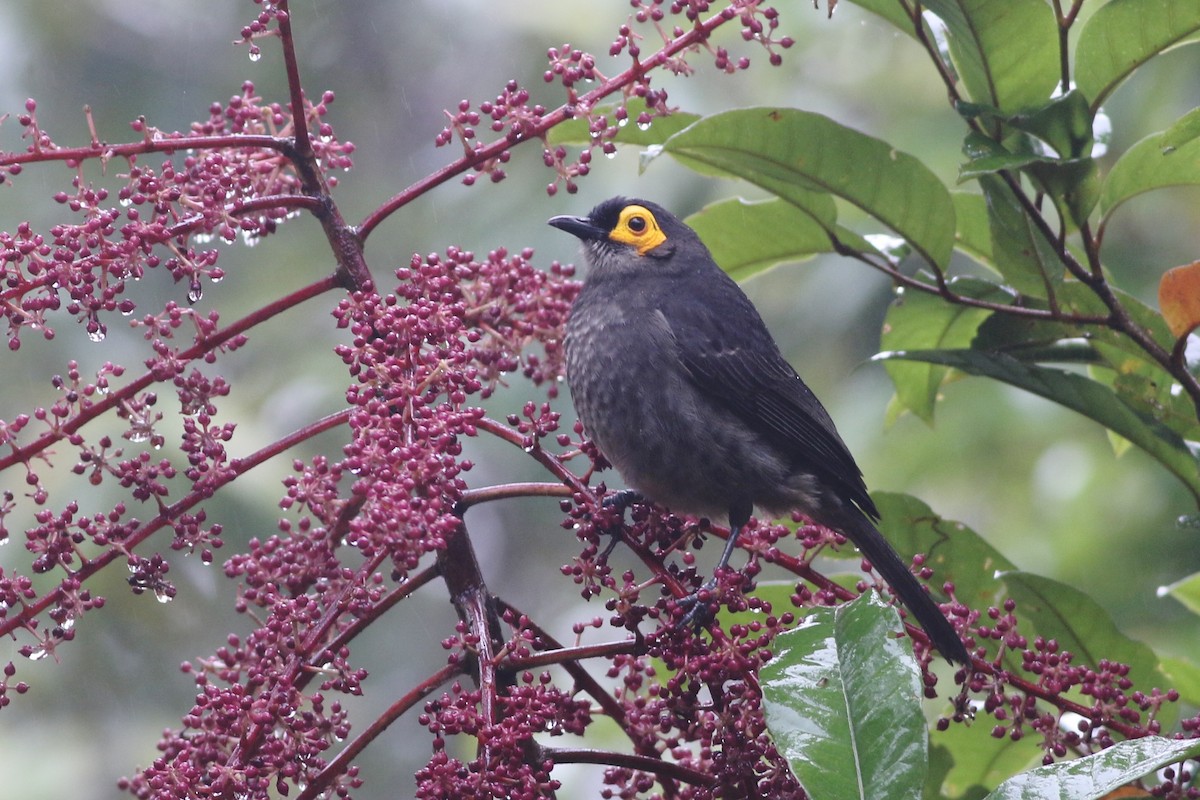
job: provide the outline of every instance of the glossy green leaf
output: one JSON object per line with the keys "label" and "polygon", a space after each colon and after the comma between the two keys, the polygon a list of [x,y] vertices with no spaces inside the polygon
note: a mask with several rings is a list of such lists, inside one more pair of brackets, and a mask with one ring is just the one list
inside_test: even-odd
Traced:
{"label": "glossy green leaf", "polygon": [[[922,350],[967,348],[974,338],[977,328],[992,312],[964,305],[947,303],[941,297],[921,292],[908,291],[898,294],[888,310],[881,335],[881,347],[885,350]],[[888,360],[885,367],[895,387],[897,398],[902,407],[910,411],[928,423],[932,422],[938,394],[947,374],[947,368],[929,364]],[[958,279],[951,282],[953,291],[1006,303],[1012,300],[1011,296],[992,284],[974,279]]]}
{"label": "glossy green leaf", "polygon": [[1089,100],[1093,109],[1099,108],[1115,88],[1138,67],[1159,53],[1183,42],[1200,30],[1200,3],[1175,0],[1111,0],[1093,14],[1083,26],[1075,52],[1074,77],[1077,87]]}
{"label": "glossy green leaf", "polygon": [[921,706],[922,686],[909,641],[899,637],[901,626],[895,609],[870,592],[849,603],[832,609],[815,609],[798,628],[778,636],[772,647],[777,657],[762,668],[760,675],[766,721],[773,740],[810,797],[845,800],[920,797],[927,769],[927,726]]}
{"label": "glossy green leaf", "polygon": [[[1059,52],[1057,25],[1051,8],[1042,0],[926,0],[924,5],[946,24],[951,54],[971,99],[1007,112],[1043,105],[1050,97],[1060,79],[1058,57]],[[1014,42],[1021,42],[1019,47],[1012,47]]]}
{"label": "glossy green leaf", "polygon": [[834,250],[825,227],[793,205],[778,199],[756,202],[750,202],[736,198],[709,205],[689,217],[686,221],[701,237],[720,266],[736,280],[741,281],[781,263],[798,261]]}
{"label": "glossy green leaf", "polygon": [[1061,281],[1065,268],[1058,256],[1054,246],[1036,225],[1007,184],[997,176],[985,175],[979,178],[988,209],[995,266],[1008,283],[1021,294],[1031,297],[1046,297],[1048,292]]}
{"label": "glossy green leaf", "polygon": [[1161,188],[1200,184],[1200,137],[1174,146],[1168,145],[1165,132],[1152,134],[1134,144],[1113,166],[1104,181],[1100,195],[1101,214],[1107,217],[1122,203],[1139,194]]}
{"label": "glossy green leaf", "polygon": [[[631,98],[626,105],[626,123],[621,125],[614,141],[620,144],[647,146],[660,144],[671,136],[699,119],[698,115],[679,111],[663,116],[654,116],[647,127],[636,125],[637,117],[647,109],[644,99]],[[585,117],[576,117],[553,127],[547,134],[547,142],[551,145],[586,145],[593,142],[589,120]],[[613,105],[595,108],[596,115],[613,115],[619,106]]]}
{"label": "glossy green leaf", "polygon": [[1009,779],[987,796],[987,800],[1097,800],[1123,786],[1169,765],[1200,755],[1200,741],[1194,739],[1181,741],[1160,737],[1146,737],[1123,741],[1101,752],[1073,760],[1038,767]]}
{"label": "glossy green leaf", "polygon": [[1051,400],[1095,420],[1111,431],[1127,439],[1155,458],[1179,479],[1200,501],[1200,474],[1196,458],[1178,434],[1136,413],[1108,387],[1077,373],[1025,363],[1005,354],[972,350],[936,350],[881,353],[879,358],[912,360],[952,367],[973,375],[993,378]]}
{"label": "glossy green leaf", "polygon": [[1081,591],[1052,579],[1026,572],[1010,571],[1000,575],[1009,595],[1016,603],[1016,615],[1023,625],[1031,625],[1038,635],[1058,642],[1061,650],[1070,651],[1074,656],[1073,664],[1097,665],[1102,658],[1130,665],[1130,678],[1135,684],[1150,686],[1158,682],[1158,658],[1148,646],[1130,638],[1120,631],[1102,606]]}
{"label": "glossy green leaf", "polygon": [[682,163],[701,172],[745,179],[807,210],[813,196],[835,195],[853,203],[906,239],[931,262],[943,268],[948,264],[954,240],[954,210],[949,193],[936,175],[915,158],[894,149],[890,145],[814,113],[782,108],[754,108],[727,112],[706,117],[667,140],[661,148]]}

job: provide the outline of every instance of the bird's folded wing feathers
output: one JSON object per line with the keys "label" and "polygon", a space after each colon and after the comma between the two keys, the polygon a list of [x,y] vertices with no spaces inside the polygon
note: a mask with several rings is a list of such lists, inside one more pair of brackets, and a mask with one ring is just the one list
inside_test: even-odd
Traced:
{"label": "bird's folded wing feathers", "polygon": [[[671,321],[677,343],[688,342],[678,349],[681,362],[698,388],[729,409],[802,465],[841,489],[842,496],[873,517],[878,514],[868,495],[858,467],[824,407],[782,356],[764,331],[763,341],[727,343],[720,350],[700,345],[708,338],[698,330],[694,336],[676,327],[676,321]],[[754,332],[743,331],[731,334],[736,338],[754,338]]]}

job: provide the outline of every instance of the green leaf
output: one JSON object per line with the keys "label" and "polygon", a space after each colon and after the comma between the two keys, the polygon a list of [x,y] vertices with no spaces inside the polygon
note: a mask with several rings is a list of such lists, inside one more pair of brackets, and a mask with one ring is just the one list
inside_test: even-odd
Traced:
{"label": "green leaf", "polygon": [[1050,100],[1046,105],[1031,112],[1016,115],[1009,121],[1013,126],[1036,136],[1053,148],[1061,159],[1072,159],[1090,156],[1093,143],[1093,114],[1084,95],[1074,89]]}
{"label": "green leaf", "polygon": [[1059,46],[1056,21],[1049,5],[1042,0],[926,0],[924,5],[941,19],[948,29],[950,51],[971,99],[1007,112],[1045,104],[1060,79],[1058,59]]}
{"label": "green leaf", "polygon": [[1200,755],[1200,741],[1194,739],[1178,741],[1161,737],[1145,737],[1134,740],[1126,740],[1098,753],[1077,759],[1039,767],[1011,778],[1000,785],[986,800],[1054,800],[1097,800],[1123,786],[1169,765]]}
{"label": "green leaf", "polygon": [[736,280],[743,281],[780,263],[807,259],[818,253],[832,252],[833,247],[825,227],[793,205],[778,199],[750,203],[741,199],[730,199],[707,206],[685,220],[701,236],[719,265]]}
{"label": "green leaf", "polygon": [[1200,616],[1200,573],[1194,573],[1189,576],[1173,583],[1160,590],[1160,594],[1165,593],[1179,602],[1193,614]]}
{"label": "green leaf", "polygon": [[[626,105],[627,123],[621,126],[614,140],[618,143],[645,147],[660,144],[671,136],[699,119],[699,115],[677,111],[665,116],[654,116],[649,126],[644,128],[636,124],[637,117],[647,109],[645,101],[639,98],[631,98]],[[586,117],[576,117],[553,127],[547,134],[547,143],[552,146],[561,145],[587,145],[594,142],[589,121]],[[618,108],[617,104],[595,108],[594,114],[609,116],[614,114]]]}
{"label": "green leaf", "polygon": [[927,565],[934,570],[933,586],[939,587],[947,581],[954,582],[956,598],[970,607],[981,608],[998,605],[1002,587],[994,577],[996,572],[1016,569],[1015,565],[969,527],[962,523],[941,517],[922,501],[909,495],[899,493],[873,492],[871,496],[881,514],[880,530],[894,547],[907,558],[916,553],[925,553]]}
{"label": "green leaf", "polygon": [[1085,223],[1098,201],[1101,189],[1099,166],[1093,158],[1086,157],[1029,164],[1026,171],[1054,201],[1061,216],[1071,222],[1077,227]]}
{"label": "green leaf", "polygon": [[1074,75],[1077,87],[1089,100],[1093,109],[1099,108],[1114,89],[1138,67],[1156,55],[1183,42],[1200,29],[1200,4],[1175,0],[1112,0],[1096,11],[1083,26],[1076,49]]}
{"label": "green leaf", "polygon": [[1022,294],[1031,297],[1046,297],[1049,290],[1061,281],[1065,268],[1053,245],[1036,225],[1007,184],[996,176],[986,175],[979,179],[987,203],[995,266],[1010,285]]}
{"label": "green leaf", "polygon": [[1139,194],[1161,188],[1200,184],[1200,138],[1172,145],[1165,131],[1148,136],[1134,144],[1114,165],[1104,181],[1100,195],[1101,215],[1106,218],[1122,203]]}
{"label": "green leaf", "polygon": [[966,253],[983,265],[992,267],[993,251],[986,201],[982,194],[963,191],[955,191],[951,193],[954,205],[957,229],[956,234],[956,245],[959,250]]}
{"label": "green leaf", "polygon": [[1042,762],[1039,753],[1029,747],[1027,740],[1015,741],[1008,737],[997,739],[991,733],[993,726],[987,719],[978,718],[971,725],[952,725],[948,730],[931,732],[931,742],[937,749],[945,749],[953,758],[954,764],[939,788],[942,792],[933,796],[938,800],[949,798],[980,798],[1007,778]]}
{"label": "green leaf", "polygon": [[1082,375],[1057,369],[1027,364],[1005,354],[972,350],[937,350],[881,353],[877,358],[914,360],[952,367],[973,375],[993,378],[1051,400],[1091,418],[1139,447],[1156,459],[1179,479],[1200,501],[1200,476],[1196,458],[1182,439],[1176,433],[1136,413],[1109,388]]}
{"label": "green leaf", "polygon": [[1200,666],[1187,659],[1167,656],[1160,659],[1160,670],[1164,676],[1166,685],[1178,691],[1182,702],[1192,706],[1200,705]]}
{"label": "green leaf", "polygon": [[[940,297],[922,292],[898,292],[886,315],[881,338],[881,347],[885,350],[921,350],[966,348],[974,338],[978,326],[990,315],[990,311],[959,304],[947,303]],[[948,372],[945,368],[928,364],[887,361],[885,367],[895,387],[899,404],[928,423],[932,423],[937,396]],[[1007,303],[1013,298],[993,284],[975,279],[956,279],[951,282],[952,291],[975,297],[985,297],[996,302]]]}
{"label": "green leaf", "polygon": [[870,592],[849,603],[832,609],[817,609],[797,628],[779,636],[772,645],[777,657],[762,668],[760,675],[767,726],[774,742],[811,798],[849,798],[920,797],[927,769],[927,726],[921,706],[922,690],[919,673],[907,640],[898,637],[902,630],[895,609]]}
{"label": "green leaf", "polygon": [[1164,153],[1168,153],[1187,143],[1200,137],[1200,108],[1196,108],[1183,115],[1162,134],[1161,144]]}
{"label": "green leaf", "polygon": [[[1000,575],[1009,595],[1016,603],[1016,615],[1023,626],[1030,625],[1042,638],[1057,640],[1061,650],[1070,651],[1075,657],[1073,663],[1095,667],[1101,659],[1127,664],[1130,668],[1130,679],[1138,686],[1152,686],[1158,679],[1158,658],[1148,646],[1130,638],[1120,631],[1102,606],[1081,591],[1052,579],[1025,572],[1009,571]],[[1023,627],[1026,636],[1032,639],[1027,629]]]}
{"label": "green leaf", "polygon": [[959,183],[1005,170],[1015,171],[1037,162],[1051,162],[1055,159],[1030,152],[1011,152],[990,137],[976,131],[970,131],[964,140],[963,151],[968,160],[959,169]]}
{"label": "green leaf", "polygon": [[904,5],[896,0],[849,0],[856,5],[879,16],[903,32],[915,38],[912,21],[906,12]]}
{"label": "green leaf", "polygon": [[[930,262],[944,268],[948,265],[954,238],[954,209],[948,192],[937,176],[919,161],[885,143],[815,113],[781,108],[753,108],[722,113],[704,118],[668,139],[662,149],[684,164],[703,173],[742,178],[808,210],[814,195],[823,199],[830,193],[853,203],[909,241]],[[818,215],[818,208],[813,217],[831,226],[831,221]]]}

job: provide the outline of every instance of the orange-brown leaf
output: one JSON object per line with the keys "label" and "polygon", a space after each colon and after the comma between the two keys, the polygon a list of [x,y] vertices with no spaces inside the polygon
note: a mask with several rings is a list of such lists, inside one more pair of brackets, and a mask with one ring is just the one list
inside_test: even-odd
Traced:
{"label": "orange-brown leaf", "polygon": [[1173,334],[1177,337],[1182,337],[1200,324],[1200,261],[1168,270],[1162,277],[1159,287],[1159,301],[1161,311]]}

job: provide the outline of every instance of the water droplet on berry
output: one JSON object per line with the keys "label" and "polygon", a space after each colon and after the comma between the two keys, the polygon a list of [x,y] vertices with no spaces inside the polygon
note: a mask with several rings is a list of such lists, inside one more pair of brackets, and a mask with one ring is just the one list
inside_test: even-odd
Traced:
{"label": "water droplet on berry", "polygon": [[96,330],[89,330],[87,333],[89,340],[95,343],[99,343],[105,340],[105,331],[101,328]]}
{"label": "water droplet on berry", "polygon": [[249,59],[253,62],[258,62],[262,56],[261,51],[257,48],[253,48],[248,52]]}

